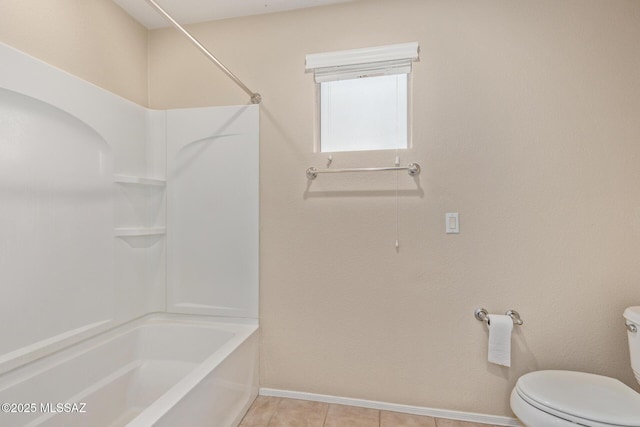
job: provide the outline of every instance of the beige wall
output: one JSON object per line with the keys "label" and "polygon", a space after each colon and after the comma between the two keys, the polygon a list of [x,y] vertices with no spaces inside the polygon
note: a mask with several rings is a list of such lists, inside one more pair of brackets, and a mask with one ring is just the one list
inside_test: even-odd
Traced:
{"label": "beige wall", "polygon": [[0,41],[5,43],[66,71],[142,105],[147,105],[147,30],[110,0],[1,0],[0,9]]}
{"label": "beige wall", "polygon": [[[621,314],[625,306],[640,303],[640,80],[640,1],[518,0],[378,0],[190,26],[192,32],[253,89],[262,93],[261,122],[261,264],[262,386],[440,408],[509,415],[508,395],[519,375],[531,370],[551,368],[578,369],[617,377],[634,386]],[[395,174],[322,176],[308,186],[304,173],[308,165],[324,166],[327,155],[314,153],[315,88],[311,74],[304,74],[304,55],[310,53],[410,41],[419,41],[422,56],[413,73],[413,148],[402,154],[403,162],[418,162],[424,167],[418,183],[399,174],[399,252],[395,252]],[[173,30],[158,30],[150,34],[150,105],[159,108],[247,103],[248,98]],[[512,369],[486,363],[487,331],[473,316],[475,306],[502,313],[511,308],[521,311],[526,325],[515,332]],[[394,153],[334,154],[334,167],[391,165]],[[444,234],[444,213],[460,212],[461,235]]]}
{"label": "beige wall", "polygon": [[[618,377],[633,386],[621,314],[625,305],[640,304],[640,119],[640,3],[636,0],[376,0],[191,26],[191,31],[264,99],[261,109],[261,266],[262,386],[439,408],[509,415],[508,394],[518,376],[530,370],[549,368],[577,369]],[[304,73],[304,54],[418,40],[423,51],[413,73],[413,148],[402,154],[402,162],[419,162],[424,170],[417,182],[399,174],[398,227],[400,250],[396,252],[395,174],[323,176],[309,185],[303,174],[308,165],[324,166],[327,155],[314,153],[315,88],[311,75]],[[0,40],[142,104],[146,104],[146,32],[107,0],[6,0],[0,14]],[[173,30],[151,31],[148,48],[150,106],[160,108],[247,103],[247,97]],[[512,308],[520,311],[526,324],[515,331],[513,365],[509,370],[486,363],[487,329],[472,316],[478,305],[497,313]],[[334,154],[334,167],[392,164],[394,153]],[[444,235],[444,212],[460,212],[461,235]]]}

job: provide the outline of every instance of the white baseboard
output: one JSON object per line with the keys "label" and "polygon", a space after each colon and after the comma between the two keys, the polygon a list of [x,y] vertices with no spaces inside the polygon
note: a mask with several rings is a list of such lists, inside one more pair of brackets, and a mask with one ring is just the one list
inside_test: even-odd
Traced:
{"label": "white baseboard", "polygon": [[265,388],[261,388],[259,392],[260,395],[304,400],[360,407],[425,416],[471,422],[503,426],[520,427],[521,425],[517,419],[507,417],[457,411],[446,410],[423,407],[405,405],[359,399],[292,391]]}

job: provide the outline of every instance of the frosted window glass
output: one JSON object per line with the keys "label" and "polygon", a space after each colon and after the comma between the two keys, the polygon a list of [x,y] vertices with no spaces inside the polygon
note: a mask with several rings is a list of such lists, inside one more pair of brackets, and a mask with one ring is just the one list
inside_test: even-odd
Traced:
{"label": "frosted window glass", "polygon": [[321,152],[329,152],[395,149],[407,148],[407,103],[407,74],[396,74],[398,75],[383,76],[325,82],[320,84],[321,124]]}

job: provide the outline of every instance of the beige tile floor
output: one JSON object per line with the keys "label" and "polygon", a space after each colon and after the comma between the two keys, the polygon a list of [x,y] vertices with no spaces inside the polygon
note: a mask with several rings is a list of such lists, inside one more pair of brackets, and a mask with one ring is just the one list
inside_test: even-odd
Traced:
{"label": "beige tile floor", "polygon": [[300,400],[260,396],[255,401],[242,421],[239,427],[498,427],[483,424],[463,422],[437,418],[355,407]]}

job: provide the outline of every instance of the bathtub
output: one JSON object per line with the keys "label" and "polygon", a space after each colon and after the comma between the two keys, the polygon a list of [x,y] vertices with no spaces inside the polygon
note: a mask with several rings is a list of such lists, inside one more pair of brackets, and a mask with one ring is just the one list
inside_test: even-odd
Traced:
{"label": "bathtub", "polygon": [[0,426],[92,427],[109,426],[145,427],[150,426],[166,427],[185,426],[236,427],[258,392],[258,328],[256,320],[235,322],[197,316],[154,314],[133,321],[20,367],[0,376]]}

